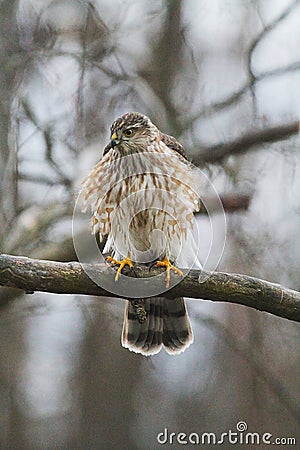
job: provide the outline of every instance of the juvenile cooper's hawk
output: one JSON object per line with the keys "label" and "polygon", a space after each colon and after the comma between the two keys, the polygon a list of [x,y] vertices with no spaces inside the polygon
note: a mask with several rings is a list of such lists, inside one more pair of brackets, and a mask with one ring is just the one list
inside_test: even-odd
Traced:
{"label": "juvenile cooper's hawk", "polygon": [[[188,261],[191,251],[186,241],[188,233],[193,226],[193,213],[199,209],[199,197],[195,189],[196,177],[194,167],[187,161],[183,148],[174,137],[164,134],[145,116],[136,112],[130,112],[115,120],[111,127],[111,140],[104,150],[103,157],[83,182],[84,209],[90,205],[92,212],[92,234],[99,234],[101,240],[104,235],[108,235],[106,250],[110,255],[107,259],[119,267],[116,276],[117,281],[125,264],[132,267],[132,262],[155,263],[166,268],[166,288],[170,283],[170,271],[175,271],[174,277],[182,276],[182,272],[169,262],[178,262],[179,251]],[[169,354],[181,354],[193,341],[193,335],[183,298],[166,299],[163,295],[149,298],[145,291],[144,308],[146,315],[141,321],[133,302],[127,300],[121,341],[123,346],[130,350],[147,356],[158,353],[163,345]]]}

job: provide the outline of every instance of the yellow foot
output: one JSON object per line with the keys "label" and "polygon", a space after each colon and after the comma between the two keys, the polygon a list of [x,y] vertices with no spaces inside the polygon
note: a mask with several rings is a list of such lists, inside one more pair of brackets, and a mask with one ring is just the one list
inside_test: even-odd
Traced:
{"label": "yellow foot", "polygon": [[118,265],[120,266],[117,271],[115,278],[115,281],[118,281],[119,278],[123,268],[127,265],[131,268],[133,267],[133,265],[131,259],[128,257],[124,259],[121,261],[119,261],[115,259],[110,256],[109,255],[106,259],[110,262],[116,265]]}
{"label": "yellow foot", "polygon": [[165,256],[164,261],[156,261],[158,262],[154,265],[156,266],[165,267],[166,269],[166,288],[169,288],[170,286],[170,271],[172,270],[178,274],[180,276],[184,275],[183,274],[183,272],[179,269],[171,264],[171,263],[168,258],[166,258]]}

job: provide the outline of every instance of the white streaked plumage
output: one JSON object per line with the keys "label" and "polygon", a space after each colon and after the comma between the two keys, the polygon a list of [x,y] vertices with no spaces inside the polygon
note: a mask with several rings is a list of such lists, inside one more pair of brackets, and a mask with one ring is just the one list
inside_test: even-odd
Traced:
{"label": "white streaked plumage", "polygon": [[[116,260],[129,256],[133,262],[148,263],[157,259],[166,257],[181,264],[197,263],[197,251],[192,237],[193,213],[199,209],[199,189],[196,172],[193,167],[185,158],[183,149],[177,141],[170,136],[162,134],[148,118],[138,113],[128,113],[115,121],[111,128],[112,143],[105,148],[104,156],[83,182],[83,211],[90,207],[92,212],[92,234],[108,235],[106,249]],[[145,306],[148,316],[145,323],[139,323],[130,304],[126,306],[122,337],[122,345],[130,350],[147,355],[158,353],[163,344],[169,353],[178,354],[191,344],[193,340],[192,332],[183,299],[167,300],[161,296],[150,299],[145,298]]]}

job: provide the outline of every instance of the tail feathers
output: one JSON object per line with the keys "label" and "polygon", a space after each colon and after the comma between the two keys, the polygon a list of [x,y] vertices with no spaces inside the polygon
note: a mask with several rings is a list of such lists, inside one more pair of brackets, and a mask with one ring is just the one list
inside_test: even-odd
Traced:
{"label": "tail feathers", "polygon": [[186,309],[184,300],[180,298],[169,300],[162,297],[153,297],[145,299],[145,309],[147,313],[147,320],[143,323],[139,323],[136,316],[133,308],[129,301],[126,304],[121,342],[123,346],[131,351],[148,356],[156,354],[160,351],[163,345],[169,354],[178,354],[185,350],[193,341],[193,335]]}
{"label": "tail feathers", "polygon": [[164,314],[163,337],[163,343],[167,352],[170,354],[179,354],[189,347],[193,341],[193,334],[187,312],[184,300],[182,297],[177,299],[164,299],[163,304]]}
{"label": "tail feathers", "polygon": [[126,348],[132,351],[146,355],[153,355],[159,352],[162,346],[162,341],[163,327],[161,302],[160,298],[154,298],[152,299],[145,299],[145,308],[147,315],[147,320],[143,323],[139,323],[134,310],[129,301],[126,303],[121,343]]}

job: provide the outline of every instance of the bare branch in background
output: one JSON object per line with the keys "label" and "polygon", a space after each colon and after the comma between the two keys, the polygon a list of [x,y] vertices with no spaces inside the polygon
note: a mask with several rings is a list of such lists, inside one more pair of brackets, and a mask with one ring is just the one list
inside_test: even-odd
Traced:
{"label": "bare branch in background", "polygon": [[253,55],[257,47],[263,39],[268,33],[276,28],[282,21],[286,19],[289,15],[299,4],[298,0],[294,0],[283,12],[283,13],[272,22],[268,25],[264,27],[262,31],[258,34],[249,47],[247,53],[246,52],[247,58],[247,68],[249,80],[249,86],[252,99],[255,110],[256,110],[257,106],[256,104],[255,89],[256,82],[260,80],[255,74],[253,70],[252,64],[253,60]]}
{"label": "bare branch in background", "polygon": [[[56,162],[53,153],[53,137],[52,126],[51,124],[46,127],[40,126],[39,121],[30,107],[24,100],[22,104],[24,112],[27,118],[36,128],[42,135],[44,140],[45,146],[45,156],[50,165],[56,174],[57,178],[57,184],[59,183],[69,187],[71,186],[72,182],[61,169],[60,165]],[[23,180],[25,176],[23,173]]]}
{"label": "bare branch in background", "polygon": [[[230,213],[247,210],[249,206],[250,202],[252,198],[252,195],[244,193],[233,192],[226,194],[220,195],[220,199],[225,212]],[[199,214],[206,214],[208,210],[210,214],[211,213],[215,213],[222,212],[224,211],[220,211],[220,206],[219,201],[217,201],[215,197],[208,197],[202,196],[202,201],[206,207],[206,209],[200,208]]]}
{"label": "bare branch in background", "polygon": [[231,155],[235,155],[244,153],[249,150],[253,150],[258,146],[268,143],[272,143],[284,140],[299,133],[299,121],[295,121],[287,124],[250,132],[231,142],[223,144],[218,144],[207,148],[201,151],[198,155],[193,158],[193,162],[197,165],[202,165],[207,162],[220,162],[225,157]]}
{"label": "bare branch in background", "polygon": [[[300,293],[273,283],[244,275],[191,270],[179,284],[164,294],[166,297],[175,298],[181,296],[243,305],[295,321],[300,321]],[[0,259],[0,285],[21,289],[28,293],[38,291],[69,294],[79,294],[116,297],[109,292],[94,283],[88,276],[80,263],[75,262],[63,263],[41,260],[35,260],[24,257],[19,257],[1,254]],[[110,266],[101,264],[84,266],[89,270],[105,279],[109,280],[116,275]],[[150,273],[148,268],[136,265],[133,273],[129,270],[124,270],[124,274],[128,276],[136,276],[150,279],[155,274],[164,273],[158,268],[154,268]],[[204,281],[199,283],[199,276],[210,276]],[[124,292],[126,292],[126,279],[120,279],[120,283],[124,282]]]}
{"label": "bare branch in background", "polygon": [[280,16],[279,16],[272,22],[268,25],[264,27],[262,31],[258,34],[249,47],[247,54],[248,54],[247,63],[248,73],[250,80],[250,84],[252,87],[257,79],[254,73],[252,67],[252,62],[253,54],[255,50],[264,37],[271,31],[275,29],[282,21],[286,19],[291,12],[293,12],[296,7],[300,5],[298,0],[294,0],[283,12]]}
{"label": "bare branch in background", "polygon": [[199,112],[194,115],[195,116],[190,117],[184,122],[183,127],[188,127],[199,119],[209,116],[220,111],[225,108],[231,107],[241,100],[243,96],[247,94],[249,90],[252,90],[255,84],[265,79],[287,74],[287,73],[297,71],[300,69],[300,61],[296,61],[286,66],[270,70],[262,73],[258,75],[253,75],[253,79],[242,86],[240,89],[221,100],[206,106]]}
{"label": "bare branch in background", "polygon": [[248,48],[246,55],[246,61],[248,76],[248,81],[237,91],[229,95],[224,99],[207,106],[184,122],[183,129],[189,126],[197,120],[215,113],[231,106],[235,104],[242,99],[242,97],[250,91],[250,92],[254,99],[254,88],[257,83],[265,79],[286,74],[290,72],[298,71],[300,68],[300,61],[296,61],[286,66],[263,72],[259,74],[255,74],[252,67],[253,54],[257,47],[265,36],[290,15],[299,4],[298,0],[295,0],[281,15],[268,25],[264,27],[262,31],[256,36]]}

